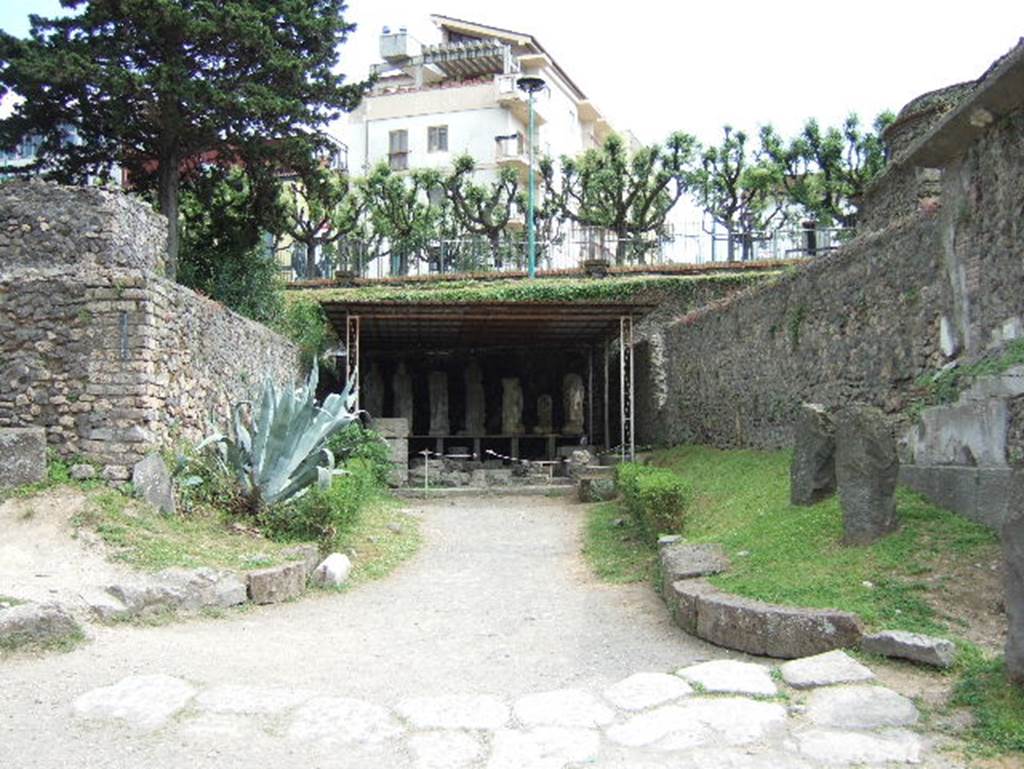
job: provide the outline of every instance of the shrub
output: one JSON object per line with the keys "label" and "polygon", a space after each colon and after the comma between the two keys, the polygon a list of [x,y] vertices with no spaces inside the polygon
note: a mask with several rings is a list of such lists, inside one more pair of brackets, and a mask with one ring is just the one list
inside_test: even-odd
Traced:
{"label": "shrub", "polygon": [[317,541],[323,553],[327,554],[336,548],[342,537],[357,523],[361,510],[374,496],[378,488],[372,463],[362,458],[354,458],[347,463],[342,474],[336,475],[328,487],[313,486],[302,496],[287,504],[278,505],[268,509],[261,516],[261,521],[267,534],[273,538],[288,541]]}
{"label": "shrub", "polygon": [[617,484],[623,496],[625,507],[645,538],[655,542],[660,534],[678,532],[682,529],[687,508],[692,496],[691,486],[684,480],[669,470],[629,463],[618,466]]}
{"label": "shrub", "polygon": [[387,483],[391,470],[391,453],[387,442],[377,433],[363,427],[356,422],[329,439],[327,446],[339,463],[356,458],[363,459],[371,465],[375,483],[380,487],[384,487]]}

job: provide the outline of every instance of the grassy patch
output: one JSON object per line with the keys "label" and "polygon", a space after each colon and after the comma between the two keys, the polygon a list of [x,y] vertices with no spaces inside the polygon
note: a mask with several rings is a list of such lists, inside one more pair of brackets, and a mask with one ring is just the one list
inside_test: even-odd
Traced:
{"label": "grassy patch", "polygon": [[0,608],[9,608],[17,605],[24,604],[23,600],[10,596],[0,594]]}
{"label": "grassy patch", "polygon": [[628,583],[648,580],[655,583],[657,571],[656,551],[649,544],[645,543],[634,527],[623,525],[623,513],[616,502],[606,502],[591,506],[586,516],[584,554],[594,572],[602,580],[613,583]]}
{"label": "grassy patch", "polygon": [[114,489],[102,489],[89,494],[84,511],[74,519],[75,526],[95,530],[112,550],[115,559],[145,570],[158,570],[171,567],[194,568],[205,566],[242,570],[260,568],[282,562],[281,552],[289,546],[267,540],[249,529],[233,530],[223,516],[213,513],[197,513],[187,516],[165,516]]}
{"label": "grassy patch", "polygon": [[74,649],[87,639],[81,630],[76,630],[75,632],[50,641],[39,641],[16,637],[0,638],[0,659],[15,653],[47,653],[52,652],[65,653]]}
{"label": "grassy patch", "polygon": [[422,541],[417,518],[402,512],[400,503],[393,498],[381,495],[370,501],[364,508],[357,522],[344,536],[340,544],[341,550],[350,553],[353,563],[353,572],[345,588],[355,586],[387,576],[401,563],[411,557],[418,549]]}
{"label": "grassy patch", "polygon": [[978,650],[967,647],[960,655],[961,677],[955,688],[951,705],[969,707],[974,715],[975,723],[969,735],[974,749],[982,753],[997,753],[1024,752],[1024,688],[1007,682],[1003,661],[999,659],[986,659]]}
{"label": "grassy patch", "polygon": [[[84,481],[76,481],[71,478],[70,467],[78,461],[66,461],[60,458],[52,448],[47,451],[47,477],[39,482],[11,488],[0,489],[0,502],[12,498],[25,498],[30,497],[52,488],[63,485],[73,485],[84,490],[90,490],[104,486],[103,481],[96,479]],[[87,463],[84,459],[81,463]]]}

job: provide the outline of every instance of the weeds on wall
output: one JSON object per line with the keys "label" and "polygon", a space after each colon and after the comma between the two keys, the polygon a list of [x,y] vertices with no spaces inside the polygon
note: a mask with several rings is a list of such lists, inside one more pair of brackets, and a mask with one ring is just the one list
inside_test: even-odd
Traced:
{"label": "weeds on wall", "polygon": [[1011,342],[998,352],[986,356],[973,363],[958,366],[920,377],[915,383],[916,397],[912,400],[908,409],[909,414],[916,418],[924,408],[955,402],[963,391],[969,388],[972,383],[980,377],[999,374],[1014,366],[1024,365],[1024,339],[1019,339]]}

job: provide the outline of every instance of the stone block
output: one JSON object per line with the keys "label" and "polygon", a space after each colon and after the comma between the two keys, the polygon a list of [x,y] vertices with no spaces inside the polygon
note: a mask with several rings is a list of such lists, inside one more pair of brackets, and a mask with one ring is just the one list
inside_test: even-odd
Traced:
{"label": "stone block", "polygon": [[410,431],[409,420],[405,418],[373,418],[370,428],[385,438],[407,438]]}
{"label": "stone block", "polygon": [[822,405],[804,403],[798,411],[794,426],[794,450],[791,468],[791,504],[801,506],[812,505],[833,495],[836,489],[835,462],[835,432],[832,418]]}
{"label": "stone block", "polygon": [[821,654],[793,660],[780,666],[780,672],[785,683],[794,688],[803,689],[849,683],[856,683],[873,680],[875,677],[871,670],[861,664],[841,650],[835,650]]}
{"label": "stone block", "polygon": [[851,545],[869,544],[898,528],[894,496],[898,478],[899,467],[892,427],[887,417],[879,409],[869,406],[853,405],[841,409],[836,416],[836,475],[840,502],[843,514],[844,544]]}
{"label": "stone block", "polygon": [[900,483],[922,494],[933,503],[984,525],[998,532],[1009,517],[1018,500],[1024,499],[1024,472],[1010,468],[983,468],[948,466],[901,465],[899,477]]}
{"label": "stone block", "polygon": [[96,478],[97,474],[96,468],[92,465],[83,463],[70,466],[70,475],[73,480],[80,481],[90,480]]}
{"label": "stone block", "polygon": [[1020,510],[1005,522],[1001,533],[1004,563],[1005,585],[1004,591],[1007,622],[1007,638],[1005,646],[1005,661],[1007,673],[1010,679],[1024,686],[1024,510]]}
{"label": "stone block", "polygon": [[[955,465],[977,467],[1005,467],[1007,463],[1007,443],[1009,424],[1009,414],[1006,401],[993,397],[989,398],[961,399],[959,403],[931,407],[923,410],[918,424],[907,433],[909,451],[914,463],[925,465]],[[992,377],[984,387],[995,391],[1001,379]],[[986,390],[976,390],[976,394]]]}
{"label": "stone block", "polygon": [[884,656],[900,658],[940,668],[949,668],[954,662],[956,651],[955,645],[950,640],[903,631],[885,631],[865,636],[860,643],[863,651]]}
{"label": "stone block", "polygon": [[707,596],[722,595],[719,591],[704,580],[698,579],[689,579],[671,583],[665,591],[665,596],[671,613],[677,625],[686,632],[692,635],[697,635],[698,627],[698,614],[701,599]]}
{"label": "stone block", "polygon": [[311,576],[321,562],[321,558],[319,546],[313,543],[303,543],[286,549],[282,551],[281,556],[289,560],[299,561],[303,563],[307,579]]}
{"label": "stone block", "polygon": [[167,515],[173,515],[177,509],[169,470],[161,456],[154,453],[149,455],[134,465],[132,472],[132,483],[135,493],[158,510]]}
{"label": "stone block", "polygon": [[304,592],[306,579],[304,563],[292,562],[283,565],[250,572],[247,575],[248,594],[251,601],[258,604],[268,604],[282,602],[298,598]]}
{"label": "stone block", "polygon": [[338,553],[332,553],[315,568],[312,577],[313,582],[320,585],[331,587],[341,586],[348,580],[352,567],[352,563],[346,555]]}
{"label": "stone block", "polygon": [[582,503],[588,503],[612,500],[616,498],[618,492],[614,480],[610,478],[577,478],[577,498]]}
{"label": "stone block", "polygon": [[729,567],[729,560],[721,546],[714,543],[694,544],[678,541],[663,545],[659,549],[659,558],[664,579],[669,583],[697,577],[705,577],[726,571]]}
{"label": "stone block", "polygon": [[76,620],[59,605],[54,603],[26,603],[0,610],[0,648],[10,648],[30,644],[49,644],[80,635],[82,630]]}
{"label": "stone block", "polygon": [[44,481],[47,475],[46,438],[44,429],[36,427],[20,428],[9,428],[0,428],[0,487],[14,487]]}

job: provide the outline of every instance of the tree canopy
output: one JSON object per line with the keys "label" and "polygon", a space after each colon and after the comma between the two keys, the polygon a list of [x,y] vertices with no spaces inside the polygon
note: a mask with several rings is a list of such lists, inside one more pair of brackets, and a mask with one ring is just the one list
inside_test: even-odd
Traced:
{"label": "tree canopy", "polygon": [[343,111],[355,108],[364,91],[364,84],[347,84],[338,72],[339,48],[354,27],[343,19],[344,0],[106,0],[60,0],[71,15],[57,18],[31,17],[31,36],[25,40],[0,32],[0,86],[24,99],[0,126],[0,143],[10,149],[26,136],[41,137],[40,162],[49,173],[63,181],[81,181],[86,175],[110,173],[114,162],[127,169],[135,186],[156,191],[159,207],[169,220],[169,273],[174,274],[178,249],[179,194],[183,169],[190,160],[243,162],[249,148],[269,142],[315,144],[315,131]]}

